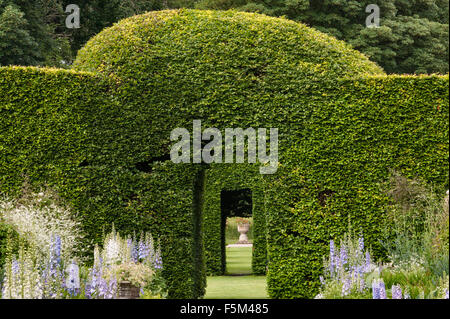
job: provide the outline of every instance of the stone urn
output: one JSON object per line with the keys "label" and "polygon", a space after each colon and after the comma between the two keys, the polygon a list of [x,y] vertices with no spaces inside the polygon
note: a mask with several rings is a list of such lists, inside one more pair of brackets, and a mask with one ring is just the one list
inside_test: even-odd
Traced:
{"label": "stone urn", "polygon": [[119,284],[119,299],[139,299],[140,295],[140,291],[139,287],[137,287],[131,284],[131,282],[127,281],[121,281]]}
{"label": "stone urn", "polygon": [[248,233],[250,228],[250,224],[248,223],[239,223],[237,226],[238,231],[240,234],[238,244],[249,244],[247,233]]}

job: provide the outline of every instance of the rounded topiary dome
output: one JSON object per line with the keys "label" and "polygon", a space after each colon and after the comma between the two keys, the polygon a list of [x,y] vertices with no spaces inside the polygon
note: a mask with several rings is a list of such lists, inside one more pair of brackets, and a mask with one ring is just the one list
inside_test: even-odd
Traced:
{"label": "rounded topiary dome", "polygon": [[[185,120],[208,119],[219,128],[220,124],[245,126],[268,116],[253,114],[253,122],[249,112],[265,109],[270,106],[278,108],[289,106],[292,98],[301,95],[301,90],[313,88],[314,84],[321,81],[334,81],[339,78],[378,74],[384,73],[379,67],[345,43],[299,23],[285,19],[244,12],[189,10],[182,9],[152,12],[125,19],[95,36],[80,50],[74,65],[74,69],[102,73],[117,83],[115,96],[119,97],[123,107],[130,111],[127,116],[133,117],[133,124],[128,127],[129,132],[137,139],[136,127],[143,127],[140,146],[128,151],[151,151],[159,155],[166,154],[169,143],[169,132],[180,125],[188,125]],[[122,125],[122,130],[127,130],[127,125]]]}

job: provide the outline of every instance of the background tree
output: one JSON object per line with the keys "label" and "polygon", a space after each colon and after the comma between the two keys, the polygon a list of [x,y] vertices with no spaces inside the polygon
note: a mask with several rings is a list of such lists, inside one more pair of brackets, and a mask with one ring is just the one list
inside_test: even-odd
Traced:
{"label": "background tree", "polygon": [[13,64],[18,65],[41,65],[62,66],[65,61],[70,59],[71,52],[70,52],[67,38],[62,34],[58,34],[56,29],[61,26],[61,22],[64,17],[61,4],[58,0],[36,0],[32,1],[20,0],[0,0],[0,66]]}
{"label": "background tree", "polygon": [[[194,6],[195,0],[78,0],[75,1],[80,8],[80,12],[81,28],[68,30],[66,32],[70,37],[72,50],[74,54],[93,36],[105,28],[124,18],[149,11],[173,8],[190,7]],[[62,2],[65,7],[70,4],[74,3],[74,0],[66,0]]]}

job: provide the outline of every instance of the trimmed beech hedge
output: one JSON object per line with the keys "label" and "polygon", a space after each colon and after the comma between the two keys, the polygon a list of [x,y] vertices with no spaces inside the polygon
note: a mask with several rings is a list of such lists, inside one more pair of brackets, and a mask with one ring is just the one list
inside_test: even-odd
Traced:
{"label": "trimmed beech hedge", "polygon": [[[79,53],[73,68],[81,72],[16,68],[0,68],[0,151],[5,155],[0,158],[0,192],[15,194],[27,175],[36,188],[46,183],[54,188],[77,209],[90,243],[100,243],[103,228],[113,222],[121,232],[150,231],[161,238],[165,276],[169,281],[171,298],[197,298],[204,294],[207,273],[222,273],[224,264],[220,203],[220,191],[252,188],[253,211],[257,228],[253,267],[255,273],[263,273],[268,263],[268,287],[271,298],[301,298],[313,296],[317,291],[322,259],[330,238],[339,239],[346,230],[349,216],[355,229],[362,230],[377,256],[383,255],[378,242],[379,228],[388,201],[380,186],[387,178],[390,169],[396,169],[408,176],[418,176],[442,189],[448,186],[448,77],[386,77],[380,68],[342,42],[295,22],[253,14],[230,11],[173,10],[149,13],[124,20],[98,34]],[[173,164],[167,160],[171,145],[170,132],[177,127],[191,128],[193,119],[201,119],[203,128],[278,128],[280,167],[273,176],[259,176],[258,166],[214,164],[209,166],[190,164]]]}
{"label": "trimmed beech hedge", "polygon": [[[296,97],[299,87],[307,88],[320,81],[342,77],[361,76],[367,74],[382,74],[382,70],[360,53],[351,49],[349,45],[303,25],[292,21],[255,14],[230,11],[173,10],[148,13],[126,19],[103,31],[88,42],[80,51],[74,65],[75,69],[99,73],[118,82],[116,96],[129,111],[134,120],[131,126],[121,126],[121,131],[134,136],[134,143],[120,145],[122,157],[131,154],[145,158],[149,152],[158,156],[169,153],[170,141],[168,132],[177,127],[191,128],[193,119],[202,119],[202,127],[233,128],[260,127],[263,122],[275,127],[284,126],[284,116],[290,113],[289,103],[280,106],[279,97]],[[262,185],[257,183],[261,176],[251,176],[256,169],[248,169],[248,165],[233,165],[231,170],[228,165],[214,165],[207,172],[207,185],[205,190],[204,229],[207,271],[211,274],[222,274],[225,266],[225,252],[221,226],[220,194],[221,190],[234,190],[244,187],[252,189],[254,206],[256,239],[253,257],[253,271],[258,274],[264,274],[267,265],[263,206]],[[145,130],[135,130],[146,125],[154,127],[151,135]]]}
{"label": "trimmed beech hedge", "polygon": [[317,91],[306,99],[291,100],[295,114],[286,124],[293,127],[289,149],[282,152],[281,166],[278,173],[268,178],[265,188],[269,251],[268,289],[271,298],[306,298],[315,296],[320,284],[318,279],[322,272],[323,256],[328,253],[330,239],[340,240],[347,230],[349,218],[355,232],[363,231],[367,245],[371,246],[376,256],[383,257],[379,241],[384,215],[389,201],[382,187],[388,178],[390,170],[396,170],[410,178],[419,178],[433,185],[438,192],[444,194],[449,185],[449,76],[388,76],[338,82],[333,85],[317,87]]}
{"label": "trimmed beech hedge", "polygon": [[[43,186],[50,187],[59,193],[79,214],[88,245],[101,244],[103,231],[111,227],[112,223],[124,234],[131,234],[135,231],[149,231],[161,239],[164,274],[170,287],[171,298],[189,298],[203,296],[206,283],[202,258],[194,258],[194,251],[201,241],[200,232],[194,219],[196,209],[193,205],[194,198],[202,198],[204,176],[197,172],[204,170],[193,165],[176,165],[162,157],[153,158],[154,153],[148,153],[146,158],[130,152],[123,156],[123,149],[136,143],[135,136],[119,128],[133,125],[133,116],[128,109],[114,100],[112,92],[116,86],[96,76],[88,73],[47,69],[9,67],[0,69],[0,149],[2,154],[0,162],[0,192],[12,196],[17,195],[26,177],[36,190]],[[135,128],[140,132],[148,129],[147,134],[151,135],[152,126],[144,126]]]}

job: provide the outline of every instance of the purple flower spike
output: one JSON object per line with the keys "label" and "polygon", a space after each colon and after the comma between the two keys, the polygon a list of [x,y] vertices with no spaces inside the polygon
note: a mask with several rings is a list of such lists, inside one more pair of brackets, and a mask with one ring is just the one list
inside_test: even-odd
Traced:
{"label": "purple flower spike", "polygon": [[323,276],[320,276],[319,278],[322,285],[325,285],[326,284],[325,280]]}
{"label": "purple flower spike", "polygon": [[61,262],[61,237],[57,235],[55,235],[52,242],[51,247],[50,255],[51,257],[51,261],[55,266],[60,264]]}
{"label": "purple flower spike", "polygon": [[340,266],[343,266],[347,264],[348,260],[347,250],[345,245],[342,245],[342,246],[340,250]]}
{"label": "purple flower spike", "polygon": [[149,254],[149,249],[145,243],[141,240],[138,245],[138,258],[141,260],[145,259]]}
{"label": "purple flower spike", "polygon": [[365,271],[365,272],[369,272],[370,271],[371,259],[370,253],[367,250],[366,255]]}
{"label": "purple flower spike", "polygon": [[351,279],[352,278],[348,277],[344,280],[344,283],[342,287],[342,295],[345,296],[349,295],[351,291]]}
{"label": "purple flower spike", "polygon": [[380,294],[378,282],[375,279],[372,283],[372,295],[373,299],[380,299]]}
{"label": "purple flower spike", "polygon": [[329,264],[330,269],[329,270],[331,275],[333,275],[335,268],[335,245],[333,240],[330,240],[330,266]]}
{"label": "purple flower spike", "polygon": [[361,236],[359,239],[359,251],[361,254],[362,256],[364,253],[364,237]]}
{"label": "purple flower spike", "polygon": [[378,283],[379,287],[379,293],[380,299],[387,299],[385,285],[382,279],[380,279]]}
{"label": "purple flower spike", "polygon": [[402,294],[402,290],[400,286],[398,285],[394,285],[391,287],[392,295],[392,299],[402,299],[403,295]]}

